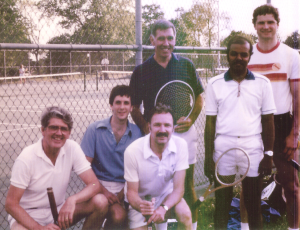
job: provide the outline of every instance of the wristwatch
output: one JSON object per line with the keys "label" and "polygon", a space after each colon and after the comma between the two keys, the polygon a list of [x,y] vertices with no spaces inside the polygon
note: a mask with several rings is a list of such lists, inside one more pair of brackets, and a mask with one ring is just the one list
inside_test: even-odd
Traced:
{"label": "wristwatch", "polygon": [[263,153],[269,156],[273,156],[273,151],[266,151]]}
{"label": "wristwatch", "polygon": [[168,206],[167,206],[163,204],[159,205],[162,206],[167,212],[169,210]]}

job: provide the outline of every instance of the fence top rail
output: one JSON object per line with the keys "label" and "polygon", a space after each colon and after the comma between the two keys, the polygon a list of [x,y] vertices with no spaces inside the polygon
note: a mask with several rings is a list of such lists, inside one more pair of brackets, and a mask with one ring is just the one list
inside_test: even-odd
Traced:
{"label": "fence top rail", "polygon": [[76,72],[72,73],[66,73],[54,74],[50,74],[34,75],[27,75],[23,76],[9,77],[2,77],[1,76],[0,81],[3,80],[10,80],[24,78],[28,79],[33,78],[49,77],[64,76],[81,75],[83,75],[83,73],[79,72]]}
{"label": "fence top rail", "polygon": [[[74,50],[79,51],[108,51],[127,50],[138,51],[139,47],[138,45],[103,45],[81,44],[39,44],[19,43],[0,43],[0,50],[61,50],[70,51]],[[175,46],[174,52],[187,51],[199,52],[204,51],[222,51],[227,49],[224,47],[203,47],[181,46]],[[154,50],[154,46],[143,45],[142,48],[144,50]]]}
{"label": "fence top rail", "polygon": [[137,51],[139,46],[135,45],[103,45],[83,44],[39,44],[19,43],[0,43],[0,50],[16,50],[14,49],[21,50],[67,50],[72,51],[70,50],[85,51],[92,51],[111,50],[132,50]]}

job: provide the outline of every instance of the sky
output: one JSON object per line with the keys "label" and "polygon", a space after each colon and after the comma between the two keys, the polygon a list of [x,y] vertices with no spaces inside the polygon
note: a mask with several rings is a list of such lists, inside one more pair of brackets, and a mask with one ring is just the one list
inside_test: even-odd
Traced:
{"label": "sky", "polygon": [[[231,30],[239,31],[243,31],[247,33],[252,33],[256,34],[252,22],[252,14],[254,9],[259,6],[267,3],[267,0],[219,0],[219,12],[227,12],[231,19],[229,29],[223,29],[220,33],[220,39],[224,38],[230,34]],[[279,9],[280,19],[279,29],[278,32],[282,41],[294,31],[298,29],[300,33],[300,0],[270,0],[272,5]],[[193,0],[142,0],[142,5],[151,4],[156,4],[161,6],[161,8],[165,14],[165,18],[168,19],[175,18],[177,13],[175,11],[176,8],[183,7],[185,11],[190,9],[193,3]],[[207,0],[198,0],[204,2]],[[220,21],[220,29],[222,24]]]}

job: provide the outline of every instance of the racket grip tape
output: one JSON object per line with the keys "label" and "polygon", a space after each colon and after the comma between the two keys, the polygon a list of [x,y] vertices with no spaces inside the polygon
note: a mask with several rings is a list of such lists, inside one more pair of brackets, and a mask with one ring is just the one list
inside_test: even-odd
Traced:
{"label": "racket grip tape", "polygon": [[47,192],[49,200],[51,211],[54,221],[55,224],[58,225],[58,213],[56,204],[54,195],[52,187],[48,187],[50,188],[47,188]]}
{"label": "racket grip tape", "polygon": [[[151,195],[146,195],[145,198],[146,201],[150,201],[151,203],[152,197]],[[152,222],[147,226],[147,230],[152,230],[153,226],[152,227]],[[152,215],[147,215],[146,218],[147,222],[151,216]]]}
{"label": "racket grip tape", "polygon": [[290,161],[292,165],[295,169],[299,171],[299,167],[300,167],[298,163],[294,160],[292,160]]}

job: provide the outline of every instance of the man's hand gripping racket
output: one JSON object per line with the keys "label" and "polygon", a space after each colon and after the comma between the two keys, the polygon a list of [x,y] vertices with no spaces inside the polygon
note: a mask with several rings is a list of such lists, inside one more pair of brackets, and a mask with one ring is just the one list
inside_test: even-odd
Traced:
{"label": "man's hand gripping racket", "polygon": [[193,90],[190,85],[183,81],[178,80],[174,80],[167,83],[161,87],[156,96],[154,106],[158,105],[160,103],[165,105],[169,105],[172,109],[173,113],[174,123],[175,125],[180,118],[180,121],[186,121],[192,112],[195,104],[195,96]]}
{"label": "man's hand gripping racket", "polygon": [[[212,182],[206,190],[204,194],[194,203],[193,208],[197,208],[206,198],[208,196],[215,191],[226,187],[230,187],[236,185],[242,181],[246,176],[249,170],[250,166],[250,160],[248,155],[246,151],[241,148],[231,148],[220,155],[215,164],[215,168],[214,175],[216,179],[221,185],[211,190]],[[231,171],[229,176],[224,170],[224,165],[224,161],[227,161],[227,165],[231,163],[230,167]]]}

